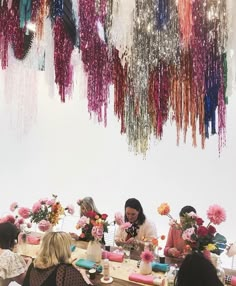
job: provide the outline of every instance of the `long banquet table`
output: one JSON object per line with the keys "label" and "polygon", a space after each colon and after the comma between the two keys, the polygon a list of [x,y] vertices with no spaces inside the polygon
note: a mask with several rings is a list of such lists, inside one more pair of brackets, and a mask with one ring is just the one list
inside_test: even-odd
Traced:
{"label": "long banquet table", "polygon": [[[110,263],[110,274],[113,279],[112,286],[119,286],[117,285],[123,286],[146,285],[139,283],[130,281],[128,277],[132,273],[139,273],[139,270],[137,266],[137,255],[134,254],[134,259],[125,260],[121,263],[112,261]],[[20,243],[17,248],[17,252],[22,255],[29,256],[35,258],[37,255],[40,245],[33,245],[26,243]],[[75,262],[78,259],[82,258],[86,259],[87,242],[79,241],[74,241],[75,249],[72,253],[72,258]],[[93,284],[98,285],[105,285],[100,280],[103,274],[96,274],[96,278],[92,282]],[[160,272],[153,272],[152,275],[159,278],[164,278],[164,273]],[[235,271],[229,269],[225,269],[227,275],[236,275]],[[178,263],[178,261],[172,260],[167,259],[167,263],[173,264]],[[165,281],[164,285],[167,286],[167,282]],[[132,259],[132,253],[131,256]]]}

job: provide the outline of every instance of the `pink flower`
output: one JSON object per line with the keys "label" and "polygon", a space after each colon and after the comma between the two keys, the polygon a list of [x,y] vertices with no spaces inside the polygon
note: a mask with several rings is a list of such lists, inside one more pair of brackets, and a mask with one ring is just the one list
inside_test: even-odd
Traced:
{"label": "pink flower", "polygon": [[215,204],[215,205],[210,206],[207,212],[207,215],[209,219],[213,224],[217,224],[218,225],[222,222],[226,220],[226,214],[224,209],[220,206]]}
{"label": "pink flower", "polygon": [[6,217],[8,222],[10,222],[14,224],[15,222],[15,217],[12,215],[7,215]]}
{"label": "pink flower", "polygon": [[86,216],[82,216],[77,223],[76,229],[77,227],[77,229],[82,228],[88,223],[88,218]]}
{"label": "pink flower", "polygon": [[32,212],[34,213],[38,213],[41,208],[41,202],[39,201],[35,203],[34,204],[32,208]]}
{"label": "pink flower", "polygon": [[120,226],[121,229],[125,230],[132,226],[133,225],[129,222],[126,222],[121,225]]}
{"label": "pink flower", "polygon": [[50,229],[51,225],[51,223],[50,222],[45,220],[41,220],[38,225],[39,230],[40,230],[44,232]]}
{"label": "pink flower", "polygon": [[56,200],[54,199],[49,199],[50,200],[47,200],[46,204],[49,206],[53,206],[51,205],[55,204]]}
{"label": "pink flower", "polygon": [[48,198],[43,198],[38,201],[42,204],[46,204],[48,200]]}
{"label": "pink flower", "polygon": [[185,230],[184,231],[182,234],[182,238],[185,240],[193,242],[192,237],[191,239],[192,235],[193,233],[194,235],[194,227],[190,228],[189,228]]}
{"label": "pink flower", "polygon": [[14,211],[18,206],[18,203],[17,202],[13,202],[10,206],[10,209],[13,213]]}
{"label": "pink flower", "polygon": [[27,228],[31,228],[32,227],[32,223],[28,222],[27,224]]}
{"label": "pink flower", "polygon": [[31,212],[29,208],[24,207],[20,207],[22,208],[19,208],[18,213],[21,217],[25,219],[29,218]]}
{"label": "pink flower", "polygon": [[141,258],[144,262],[149,263],[153,261],[154,260],[154,256],[152,252],[148,250],[142,252],[140,258],[141,256]]}
{"label": "pink flower", "polygon": [[74,213],[74,206],[71,204],[69,205],[65,208],[68,212],[69,214],[73,215]]}
{"label": "pink flower", "polygon": [[20,225],[24,224],[24,218],[20,217],[21,218],[17,218],[15,222],[15,224]]}
{"label": "pink flower", "polygon": [[91,233],[94,238],[99,240],[102,239],[104,231],[103,233],[103,227],[101,226],[94,226],[92,229]]}
{"label": "pink flower", "polygon": [[115,223],[118,225],[122,225],[124,222],[123,216],[120,212],[116,212],[115,215],[114,220],[115,218]]}

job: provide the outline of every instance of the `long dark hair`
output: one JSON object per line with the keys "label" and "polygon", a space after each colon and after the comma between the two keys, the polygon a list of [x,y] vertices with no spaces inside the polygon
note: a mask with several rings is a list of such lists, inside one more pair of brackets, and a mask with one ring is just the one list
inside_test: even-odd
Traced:
{"label": "long dark hair", "polygon": [[0,247],[3,249],[8,249],[12,250],[18,238],[19,232],[18,228],[13,224],[9,222],[3,222],[5,223],[0,223]]}
{"label": "long dark hair", "polygon": [[211,262],[211,261],[204,257],[202,253],[195,253],[189,254],[187,255],[183,261],[177,274],[174,285],[177,286],[224,286],[224,284],[218,278],[216,269],[214,266]]}
{"label": "long dark hair", "polygon": [[[143,211],[142,205],[141,204],[138,199],[133,198],[131,198],[126,201],[124,209],[126,210],[127,207],[133,208],[134,209],[138,211],[139,212],[138,217],[138,224],[141,225],[145,222],[146,217]],[[125,216],[124,214],[125,220],[126,223],[128,220],[127,216],[126,215],[126,211],[125,212]]]}

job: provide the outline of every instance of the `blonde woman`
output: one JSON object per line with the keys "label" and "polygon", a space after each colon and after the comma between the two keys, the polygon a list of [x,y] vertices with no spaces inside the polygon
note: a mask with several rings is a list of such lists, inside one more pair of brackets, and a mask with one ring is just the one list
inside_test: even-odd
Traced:
{"label": "blonde woman", "polygon": [[28,270],[24,281],[23,286],[69,286],[73,285],[84,286],[92,284],[88,278],[87,278],[85,270],[81,270],[77,269],[72,265],[71,260],[71,236],[64,232],[49,232],[44,235],[40,249],[37,257],[30,266]]}
{"label": "blonde woman", "polygon": [[[100,213],[97,208],[92,197],[84,197],[83,199],[79,199],[77,202],[77,203],[80,207],[80,217],[85,216],[87,216],[88,212],[96,212],[97,214],[101,214]],[[75,233],[71,232],[70,234],[72,238],[76,240],[89,241],[91,236],[89,235],[88,237],[88,232],[91,232],[91,229],[82,229],[83,237],[82,235],[80,236]]]}

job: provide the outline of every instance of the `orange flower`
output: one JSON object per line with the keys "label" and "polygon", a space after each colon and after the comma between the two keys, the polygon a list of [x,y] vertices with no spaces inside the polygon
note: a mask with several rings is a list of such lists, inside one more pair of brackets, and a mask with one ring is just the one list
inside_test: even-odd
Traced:
{"label": "orange flower", "polygon": [[165,240],[165,235],[161,235],[160,238],[161,240]]}
{"label": "orange flower", "polygon": [[159,214],[162,215],[168,215],[170,211],[170,208],[168,204],[167,203],[163,203],[157,208],[159,209],[157,209]]}
{"label": "orange flower", "polygon": [[154,247],[158,246],[158,239],[156,238],[152,238],[152,244]]}

